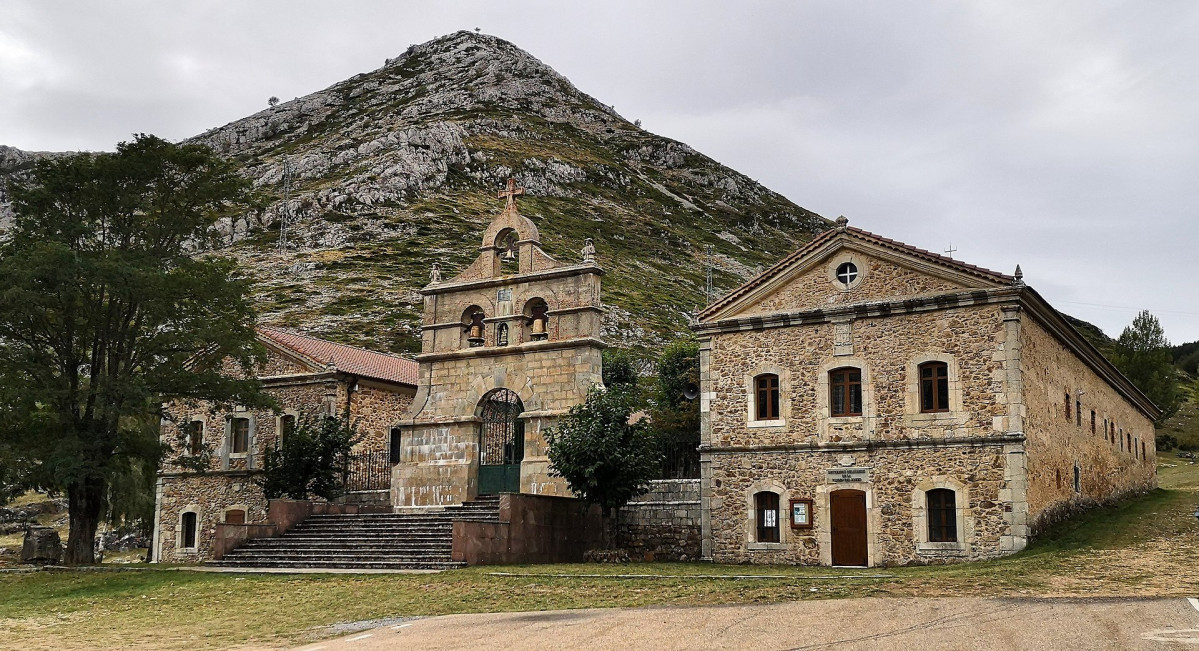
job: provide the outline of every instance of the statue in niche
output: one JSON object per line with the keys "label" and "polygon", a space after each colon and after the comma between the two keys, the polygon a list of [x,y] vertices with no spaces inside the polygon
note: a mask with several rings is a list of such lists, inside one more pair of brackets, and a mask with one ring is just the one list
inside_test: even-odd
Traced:
{"label": "statue in niche", "polygon": [[438,262],[434,262],[430,274],[430,283],[439,283],[442,279],[440,266]]}
{"label": "statue in niche", "polygon": [[584,246],[581,252],[582,257],[584,262],[595,262],[596,254],[596,249],[592,238],[586,238]]}

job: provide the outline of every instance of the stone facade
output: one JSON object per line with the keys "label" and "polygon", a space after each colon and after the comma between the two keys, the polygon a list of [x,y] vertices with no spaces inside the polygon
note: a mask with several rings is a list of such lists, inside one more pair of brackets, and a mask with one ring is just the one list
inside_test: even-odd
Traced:
{"label": "stone facade", "polygon": [[632,560],[653,561],[690,561],[700,559],[702,534],[701,486],[698,479],[654,480],[648,493],[632,500],[619,511],[617,521],[617,545],[626,551]]}
{"label": "stone facade", "polygon": [[[704,557],[723,562],[831,564],[852,556],[853,564],[886,565],[990,558],[1021,549],[1038,525],[1057,514],[1155,485],[1151,423],[1157,410],[1017,277],[987,272],[841,224],[701,313],[696,329],[701,338],[701,472]],[[848,368],[859,374],[860,413],[831,414],[832,371]],[[777,378],[778,417],[758,419],[756,378]],[[943,369],[937,397],[940,409],[923,403],[920,370],[925,363]],[[1084,396],[1082,420],[1064,421],[1065,392]],[[1116,438],[1090,434],[1090,409],[1095,409],[1099,429],[1106,419],[1118,421]],[[792,501],[808,521],[790,522]]]}
{"label": "stone facade", "polygon": [[393,475],[392,502],[398,508],[440,507],[471,499],[479,494],[481,418],[483,402],[505,388],[519,397],[524,440],[518,485],[506,490],[545,495],[570,495],[563,479],[550,477],[544,434],[568,408],[583,402],[590,387],[602,382],[600,278],[603,272],[588,251],[579,264],[560,264],[540,249],[537,226],[519,213],[513,196],[520,191],[511,189],[509,204],[485,231],[478,259],[456,277],[442,282],[438,270],[424,290],[424,314],[418,390],[410,414],[402,421],[401,456]]}
{"label": "stone facade", "polygon": [[[222,410],[208,403],[178,403],[169,405],[161,429],[161,439],[170,449],[158,482],[156,500],[155,558],[161,562],[197,562],[212,558],[214,527],[227,519],[229,512],[240,511],[248,524],[266,522],[267,502],[258,482],[265,452],[277,443],[284,416],[349,413],[361,436],[354,453],[387,452],[391,427],[409,410],[415,390],[413,385],[340,371],[327,360],[314,360],[267,337],[259,337],[269,353],[256,372],[266,391],[277,403],[280,409]],[[171,462],[192,454],[187,429],[189,423],[198,423],[201,431],[200,459],[207,459],[205,473]],[[231,422],[244,418],[248,423],[248,449],[244,454],[231,451]],[[184,525],[196,528],[190,545],[185,544]]]}

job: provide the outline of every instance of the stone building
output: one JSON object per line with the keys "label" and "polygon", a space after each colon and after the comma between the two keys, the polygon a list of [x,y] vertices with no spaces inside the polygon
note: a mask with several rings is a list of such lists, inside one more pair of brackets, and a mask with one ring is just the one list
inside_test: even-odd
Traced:
{"label": "stone building", "polygon": [[569,495],[563,479],[550,477],[544,434],[570,407],[583,402],[590,387],[602,382],[600,280],[602,273],[589,240],[578,263],[560,263],[542,251],[537,227],[519,212],[515,197],[522,192],[509,180],[506,206],[484,232],[478,258],[454,278],[443,281],[436,266],[430,284],[423,289],[424,307],[418,388],[410,413],[400,422],[399,458],[393,475],[392,502],[397,509],[441,506],[460,503],[483,494],[518,492],[546,495]]}
{"label": "stone building", "polygon": [[1160,412],[1020,277],[992,272],[854,228],[842,217],[836,226],[704,310],[694,328],[701,340],[701,490],[703,555],[716,561],[871,566],[990,558],[1020,550],[1037,529],[1072,510],[1154,487],[1157,479],[1152,423]]}
{"label": "stone building", "polygon": [[263,454],[305,414],[348,414],[358,425],[362,438],[355,448],[356,457],[387,469],[392,427],[409,408],[416,390],[417,364],[411,360],[305,336],[270,327],[258,327],[258,340],[267,350],[266,360],[257,371],[266,392],[274,397],[282,409],[278,412],[268,409],[222,411],[207,403],[169,405],[168,410],[175,420],[162,423],[162,441],[173,449],[168,458],[189,455],[208,460],[206,472],[199,474],[189,467],[167,464],[157,480],[154,557],[163,562],[191,562],[211,558],[214,528],[217,523],[260,523],[266,520],[266,500],[254,477],[263,465]]}

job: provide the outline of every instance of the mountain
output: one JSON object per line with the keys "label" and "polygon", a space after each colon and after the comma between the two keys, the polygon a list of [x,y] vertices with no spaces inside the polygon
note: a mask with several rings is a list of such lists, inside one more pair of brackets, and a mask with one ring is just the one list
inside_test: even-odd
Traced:
{"label": "mountain", "polygon": [[[237,160],[266,200],[265,210],[224,225],[231,253],[254,280],[262,320],[342,342],[407,353],[419,350],[420,294],[434,260],[451,276],[475,257],[483,229],[504,204],[496,195],[510,176],[526,189],[519,208],[538,225],[546,251],[562,260],[576,259],[586,237],[593,237],[605,275],[605,335],[613,344],[654,346],[684,330],[691,311],[705,303],[705,277],[711,245],[715,287],[727,290],[830,226],[825,219],[683,144],[642,130],[526,52],[500,38],[462,31],[411,48],[379,68],[188,139]],[[280,247],[280,219],[286,217],[285,246]],[[13,154],[14,165],[29,160]]]}

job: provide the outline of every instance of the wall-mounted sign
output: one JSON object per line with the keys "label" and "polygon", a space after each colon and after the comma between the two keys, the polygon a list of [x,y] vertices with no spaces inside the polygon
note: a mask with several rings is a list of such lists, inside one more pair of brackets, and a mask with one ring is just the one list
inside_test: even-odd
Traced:
{"label": "wall-mounted sign", "polygon": [[861,482],[868,482],[870,477],[870,468],[864,467],[842,467],[827,469],[827,482],[832,483]]}
{"label": "wall-mounted sign", "polygon": [[790,513],[791,527],[797,529],[803,529],[812,528],[813,524],[813,500],[809,499],[792,499],[790,502]]}

